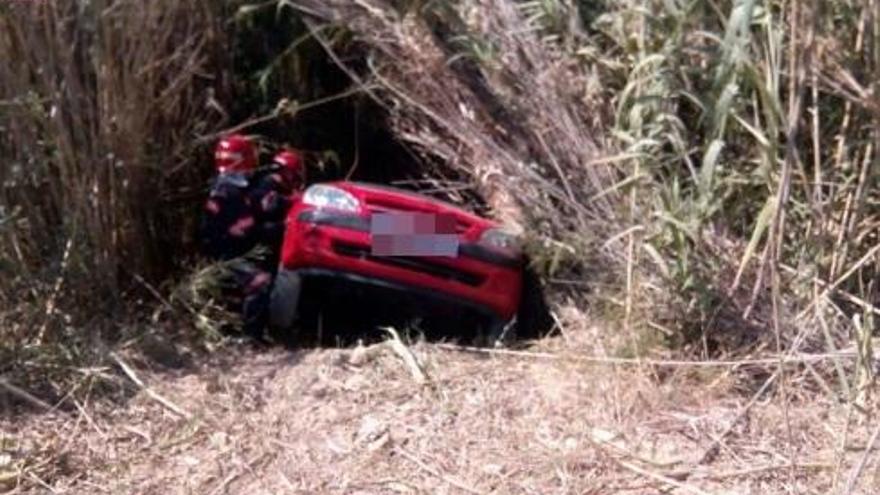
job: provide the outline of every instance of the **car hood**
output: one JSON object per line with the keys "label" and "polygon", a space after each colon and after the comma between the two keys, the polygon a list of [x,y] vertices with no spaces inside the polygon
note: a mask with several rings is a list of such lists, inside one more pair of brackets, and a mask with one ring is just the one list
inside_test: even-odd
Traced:
{"label": "car hood", "polygon": [[450,203],[415,192],[384,185],[345,181],[327,183],[345,190],[358,198],[367,214],[393,212],[413,212],[451,215],[455,218],[457,231],[465,237],[476,237],[486,229],[497,227],[496,223],[472,213]]}

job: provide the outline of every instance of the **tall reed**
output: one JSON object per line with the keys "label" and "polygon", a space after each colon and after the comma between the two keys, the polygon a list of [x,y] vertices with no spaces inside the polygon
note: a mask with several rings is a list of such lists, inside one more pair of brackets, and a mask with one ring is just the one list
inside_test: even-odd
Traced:
{"label": "tall reed", "polygon": [[192,201],[180,202],[196,193],[206,171],[193,166],[201,151],[198,137],[216,129],[223,115],[212,108],[212,94],[221,94],[228,82],[215,68],[224,55],[225,36],[223,6],[215,2],[104,0],[88,2],[65,0],[54,2],[7,2],[0,6],[0,56],[6,69],[0,72],[0,153],[4,157],[0,165],[0,263],[6,276],[0,279],[0,307],[6,308],[29,299],[53,313],[63,299],[66,311],[87,310],[93,316],[103,301],[114,300],[137,276],[154,281],[173,266],[174,255],[166,250],[189,236],[187,219],[192,216]]}

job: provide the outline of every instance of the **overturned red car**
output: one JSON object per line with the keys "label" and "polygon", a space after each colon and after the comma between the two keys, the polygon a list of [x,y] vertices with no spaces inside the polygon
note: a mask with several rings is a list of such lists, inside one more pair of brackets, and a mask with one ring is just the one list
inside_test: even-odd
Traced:
{"label": "overturned red car", "polygon": [[321,280],[382,290],[392,302],[412,309],[427,308],[435,304],[462,308],[477,316],[490,339],[507,338],[520,305],[523,282],[523,258],[517,239],[495,223],[448,203],[417,193],[380,185],[341,181],[313,185],[295,197],[287,219],[287,228],[282,248],[279,272],[274,285],[270,307],[270,325],[277,329],[291,329],[296,318],[298,303],[310,280]]}

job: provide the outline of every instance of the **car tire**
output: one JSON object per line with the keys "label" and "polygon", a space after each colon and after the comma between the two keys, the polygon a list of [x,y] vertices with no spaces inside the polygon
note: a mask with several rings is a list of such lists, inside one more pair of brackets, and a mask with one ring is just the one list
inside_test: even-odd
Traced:
{"label": "car tire", "polygon": [[527,266],[523,274],[523,284],[520,304],[516,315],[517,323],[517,338],[525,340],[539,339],[548,336],[553,331],[555,322],[552,316],[545,296],[544,289],[539,276],[531,267]]}
{"label": "car tire", "polygon": [[269,313],[269,324],[270,330],[291,337],[297,317],[302,283],[300,276],[297,272],[281,270],[277,275],[274,282],[270,298]]}

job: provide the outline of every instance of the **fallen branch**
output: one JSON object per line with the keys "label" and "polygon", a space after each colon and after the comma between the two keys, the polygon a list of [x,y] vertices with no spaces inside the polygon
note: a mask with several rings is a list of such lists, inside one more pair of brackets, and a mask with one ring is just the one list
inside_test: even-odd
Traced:
{"label": "fallen branch", "polygon": [[120,367],[125,374],[152,399],[157,402],[171,412],[185,419],[192,419],[192,415],[166,398],[162,396],[143,383],[129,366],[115,353],[111,353],[110,356]]}
{"label": "fallen branch", "polygon": [[51,405],[20,388],[10,383],[0,376],[0,387],[13,395],[22,399],[31,404],[48,411],[53,409]]}

